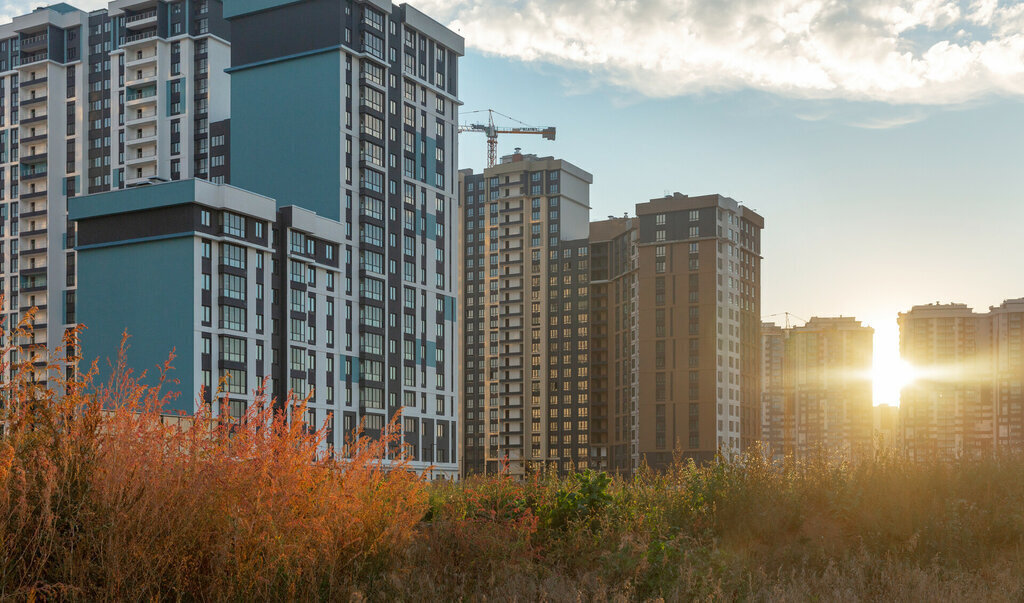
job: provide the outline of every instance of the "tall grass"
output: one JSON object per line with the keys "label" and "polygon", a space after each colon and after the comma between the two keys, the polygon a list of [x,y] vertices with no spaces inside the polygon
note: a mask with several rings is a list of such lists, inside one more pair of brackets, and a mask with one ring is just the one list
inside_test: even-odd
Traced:
{"label": "tall grass", "polygon": [[[641,471],[628,481],[588,472],[565,477],[541,474],[519,482],[505,475],[430,484],[406,469],[404,457],[393,458],[400,436],[397,418],[381,440],[353,437],[337,458],[322,452],[325,432],[285,418],[303,416],[303,401],[289,399],[279,406],[261,397],[241,420],[225,422],[202,410],[193,420],[168,420],[162,411],[170,397],[163,391],[174,356],[149,380],[129,369],[124,345],[108,379],[98,383],[96,367],[64,378],[64,361],[79,362],[76,331],[62,345],[70,357],[52,359],[54,392],[32,382],[33,360],[22,351],[15,366],[0,365],[12,378],[0,386],[6,431],[0,442],[0,599],[145,600],[723,600],[919,600],[950,599],[1021,600],[1024,596],[1024,457],[1009,456],[954,463],[908,463],[892,453],[850,464],[823,456],[801,463],[775,464],[755,454],[700,467],[680,459],[666,472]],[[2,359],[29,335],[23,327],[3,338]]]}
{"label": "tall grass", "polygon": [[[30,359],[14,367],[0,365],[0,371],[14,370],[14,378],[4,385],[6,432],[0,443],[0,598],[47,596],[78,599],[316,599],[351,591],[389,567],[411,542],[414,527],[426,511],[427,494],[422,478],[404,469],[405,458],[389,459],[387,452],[400,438],[396,422],[382,439],[352,438],[343,459],[319,453],[326,432],[287,420],[262,396],[239,422],[226,423],[203,411],[188,421],[169,421],[162,411],[170,397],[161,391],[174,356],[161,369],[156,386],[143,385],[144,376],[128,370],[124,344],[109,381],[95,383],[97,368],[65,379],[61,362],[53,362],[56,392],[32,383]],[[303,401],[287,400],[293,416],[303,416]],[[77,350],[77,333],[70,333],[62,349]],[[26,338],[24,326],[9,339]]]}

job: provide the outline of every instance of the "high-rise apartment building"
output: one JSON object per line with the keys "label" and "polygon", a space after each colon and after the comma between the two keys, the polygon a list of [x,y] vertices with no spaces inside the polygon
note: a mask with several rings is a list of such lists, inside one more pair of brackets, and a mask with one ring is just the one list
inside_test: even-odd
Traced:
{"label": "high-rise apartment building", "polygon": [[2,309],[12,321],[30,307],[37,307],[34,344],[43,346],[59,342],[66,328],[76,322],[77,278],[74,229],[67,219],[68,197],[119,189],[156,180],[171,180],[194,177],[226,179],[226,142],[211,136],[213,127],[226,128],[230,102],[226,73],[230,38],[219,0],[190,1],[114,0],[107,9],[87,13],[63,3],[40,8],[0,27],[0,290],[7,298]]}
{"label": "high-rise apartment building", "polygon": [[517,476],[542,467],[564,471],[586,468],[590,457],[589,258],[588,254],[589,188],[593,176],[564,160],[516,153],[478,174],[466,169],[460,175],[463,216],[463,325],[463,474],[508,472]]}
{"label": "high-rise apartment building", "polygon": [[775,458],[781,458],[791,453],[795,421],[795,411],[792,406],[793,398],[787,398],[785,385],[786,351],[787,332],[782,326],[766,322],[761,325],[762,351],[761,441],[767,448],[766,452],[771,454]]}
{"label": "high-rise apartment building", "polygon": [[1024,448],[1024,298],[1004,301],[999,307],[991,307],[989,312],[990,358],[992,373],[992,392],[996,425],[996,446],[1002,451],[1021,452]]}
{"label": "high-rise apartment building", "polygon": [[962,304],[916,306],[908,313],[900,314],[901,353],[915,370],[915,380],[902,393],[900,411],[903,443],[910,458],[931,458],[976,457],[994,451],[1020,451],[1024,446],[1024,299],[1013,299],[991,309],[985,314],[977,313]]}
{"label": "high-rise apartment building", "polygon": [[[309,408],[318,422],[329,417],[335,433],[346,433],[362,420],[373,433],[401,409],[403,430],[418,467],[433,466],[438,474],[457,475],[457,407],[459,352],[456,315],[459,215],[457,200],[457,59],[464,53],[463,39],[412,7],[379,0],[342,2],[335,0],[225,0],[223,13],[231,28],[231,182],[251,192],[234,194],[196,182],[182,189],[166,184],[75,201],[83,220],[101,220],[119,203],[188,208],[194,222],[172,222],[159,247],[179,237],[192,242],[194,258],[209,244],[213,255],[187,269],[203,288],[190,288],[195,299],[211,300],[190,316],[193,383],[213,383],[225,371],[248,382],[230,395],[242,405],[263,376],[270,377],[271,393],[280,400],[290,391],[313,395]],[[115,290],[104,297],[91,296],[81,320],[121,303]],[[164,345],[160,334],[146,334],[148,342],[136,335],[136,345]],[[274,200],[275,215],[257,212],[264,196]],[[238,266],[236,246],[247,248],[244,266]],[[124,247],[138,242],[118,240],[106,242]],[[257,227],[267,239],[250,240]],[[147,316],[159,315],[161,306],[149,309]]]}
{"label": "high-rise apartment building", "polygon": [[690,197],[678,193],[637,205],[635,218],[615,218],[591,224],[591,327],[594,463],[604,469],[629,474],[643,462],[656,468],[670,464],[675,453],[704,462],[719,453],[740,452],[760,439],[761,354],[760,321],[760,240],[764,218],[733,200],[717,195]]}
{"label": "high-rise apartment building", "polygon": [[949,458],[964,456],[977,456],[993,451],[995,444],[995,418],[991,392],[991,373],[989,363],[989,320],[963,304],[933,304],[915,306],[908,312],[899,314],[901,356],[915,369],[915,380],[902,390],[900,409],[902,436],[907,455],[912,459]]}
{"label": "high-rise apartment building", "polygon": [[820,452],[862,457],[873,453],[873,397],[871,376],[874,330],[849,317],[829,318],[813,318],[804,325],[787,329],[771,324],[762,327],[763,362],[762,425],[761,439],[775,457],[789,455],[801,459]]}

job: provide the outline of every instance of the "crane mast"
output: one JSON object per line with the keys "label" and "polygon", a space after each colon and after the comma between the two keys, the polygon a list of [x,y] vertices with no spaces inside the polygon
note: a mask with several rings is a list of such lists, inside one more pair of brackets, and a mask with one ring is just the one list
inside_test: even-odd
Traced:
{"label": "crane mast", "polygon": [[499,134],[531,134],[540,135],[547,140],[556,140],[556,127],[534,127],[526,125],[509,127],[500,127],[495,124],[494,117],[496,113],[501,116],[514,121],[519,121],[487,108],[488,117],[487,124],[479,123],[459,125],[459,133],[468,132],[476,132],[483,133],[487,138],[488,151],[487,168],[494,167],[497,163],[497,143]]}

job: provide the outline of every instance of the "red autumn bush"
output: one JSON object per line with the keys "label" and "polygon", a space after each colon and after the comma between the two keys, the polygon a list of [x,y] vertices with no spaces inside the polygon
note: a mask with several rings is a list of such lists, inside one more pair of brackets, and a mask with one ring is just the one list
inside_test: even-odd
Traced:
{"label": "red autumn bush", "polygon": [[312,429],[285,416],[302,417],[305,403],[290,398],[281,406],[261,395],[239,421],[221,420],[205,410],[190,418],[169,418],[163,411],[171,396],[164,391],[174,355],[161,368],[155,386],[144,385],[145,376],[128,369],[124,343],[108,380],[97,384],[97,363],[87,371],[65,376],[65,365],[78,363],[78,331],[69,333],[61,349],[73,352],[66,358],[45,359],[53,390],[35,381],[36,365],[17,344],[28,339],[27,321],[11,334],[2,333],[4,360],[17,350],[17,363],[0,363],[0,374],[11,376],[2,386],[4,436],[0,441],[0,598],[46,596],[81,599],[303,599],[341,596],[387,572],[403,557],[427,503],[423,478],[407,470],[404,454],[394,454],[401,441],[397,416],[379,440],[353,436],[340,455],[324,453],[325,429]]}

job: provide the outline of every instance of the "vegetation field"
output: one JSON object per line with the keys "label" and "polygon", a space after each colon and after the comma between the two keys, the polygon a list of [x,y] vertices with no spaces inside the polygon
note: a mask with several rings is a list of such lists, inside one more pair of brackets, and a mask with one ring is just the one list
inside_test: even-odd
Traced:
{"label": "vegetation field", "polygon": [[[119,363],[111,379],[97,384],[94,370],[61,382],[53,392],[31,384],[28,358],[2,390],[6,425],[0,443],[0,600],[464,600],[477,601],[818,600],[1024,600],[1024,457],[999,457],[955,463],[908,464],[892,455],[850,465],[827,458],[782,466],[753,455],[700,467],[681,461],[665,473],[644,472],[628,482],[589,472],[563,477],[539,475],[522,482],[499,476],[433,484],[406,470],[396,449],[398,422],[383,440],[351,442],[335,459],[316,452],[324,434],[274,413],[271,404],[255,405],[241,421],[229,425],[203,415],[186,422],[167,421],[160,411],[167,398]],[[290,414],[302,417],[301,403]]]}

